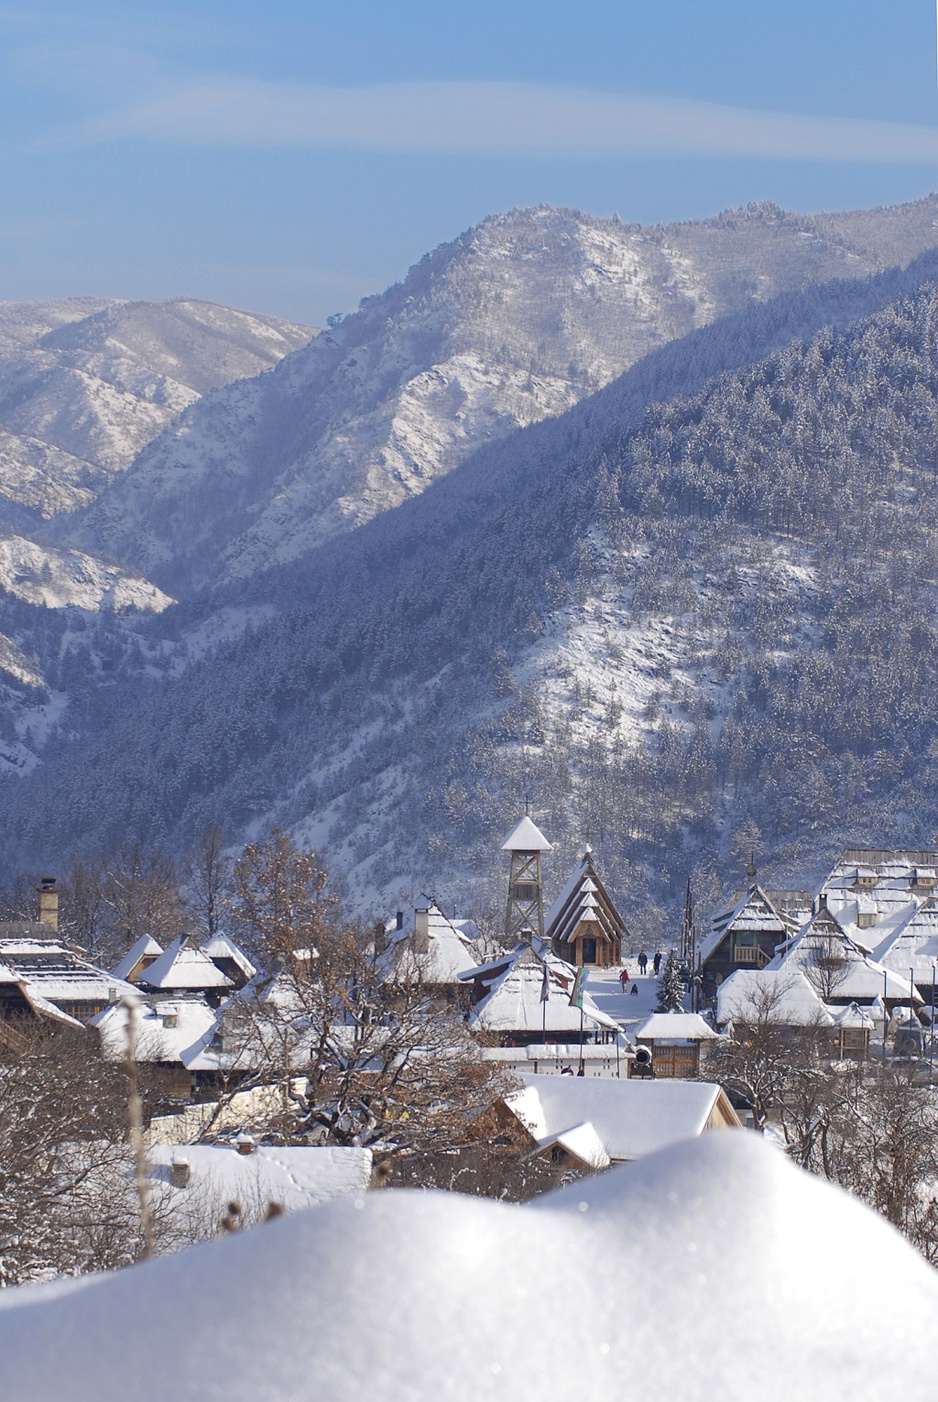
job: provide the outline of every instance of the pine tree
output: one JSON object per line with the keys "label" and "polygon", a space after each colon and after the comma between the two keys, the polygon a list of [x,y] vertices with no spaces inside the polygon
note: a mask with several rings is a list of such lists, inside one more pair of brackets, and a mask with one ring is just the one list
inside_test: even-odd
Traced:
{"label": "pine tree", "polygon": [[658,986],[658,1002],[656,1011],[665,1012],[679,1012],[683,1010],[683,1002],[685,994],[685,987],[673,948],[669,953]]}

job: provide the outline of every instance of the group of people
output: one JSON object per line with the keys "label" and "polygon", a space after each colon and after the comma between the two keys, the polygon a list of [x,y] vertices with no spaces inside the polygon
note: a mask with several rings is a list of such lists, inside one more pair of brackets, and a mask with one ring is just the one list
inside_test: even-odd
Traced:
{"label": "group of people", "polygon": [[[631,996],[637,996],[638,991],[637,984],[631,979],[627,968],[623,967],[619,975],[620,984],[623,991],[631,984],[629,991]],[[646,951],[642,949],[637,956],[637,960],[641,976],[645,976],[649,961]],[[653,975],[658,977],[662,960],[662,955],[660,951],[656,951],[652,959]]]}

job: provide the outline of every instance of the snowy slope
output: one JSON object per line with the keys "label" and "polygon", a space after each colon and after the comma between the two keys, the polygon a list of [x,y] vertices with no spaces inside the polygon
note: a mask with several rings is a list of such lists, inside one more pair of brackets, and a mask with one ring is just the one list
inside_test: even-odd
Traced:
{"label": "snowy slope", "polygon": [[15,534],[0,535],[0,590],[28,603],[52,609],[75,607],[94,613],[101,611],[120,613],[129,610],[159,613],[174,601],[143,578],[74,549],[44,546]]}
{"label": "snowy slope", "polygon": [[650,229],[547,208],[499,214],[427,256],[399,283],[280,364],[274,373],[209,395],[139,455],[129,472],[68,528],[75,543],[122,558],[178,594],[226,578],[249,577],[268,565],[295,560],[312,547],[418,494],[480,445],[565,409],[608,382],[656,347],[775,292],[837,277],[859,277],[893,261],[903,263],[935,242],[935,200],[897,211],[879,211],[853,227],[850,216],[814,218],[762,205],[707,221]]}
{"label": "snowy slope", "polygon": [[129,463],[138,452],[206,391],[272,367],[283,355],[310,340],[311,329],[196,301],[182,300],[159,305],[78,298],[60,303],[0,303],[0,517],[22,527],[89,504],[97,492]]}
{"label": "snowy slope", "polygon": [[[788,1402],[795,1396],[834,1402],[874,1402],[887,1389],[907,1402],[929,1402],[934,1394],[931,1341],[938,1296],[935,1273],[880,1219],[847,1196],[791,1166],[778,1151],[742,1132],[720,1131],[577,1184],[523,1208],[451,1194],[386,1190],[325,1206],[149,1264],[79,1282],[9,1290],[0,1304],[0,1337],[7,1402],[69,1396],[76,1402],[162,1402],[168,1392],[181,1399],[225,1398],[232,1402],[285,1402],[314,1394],[335,1402],[497,1399],[528,1402],[559,1396],[642,1398],[644,1402]],[[168,1342],[160,1355],[114,1347],[114,1340],[133,1337],[145,1320],[147,1338]]]}

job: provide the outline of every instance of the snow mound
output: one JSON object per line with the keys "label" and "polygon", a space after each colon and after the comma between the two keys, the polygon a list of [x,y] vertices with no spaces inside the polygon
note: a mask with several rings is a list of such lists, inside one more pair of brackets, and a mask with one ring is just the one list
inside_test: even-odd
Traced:
{"label": "snow mound", "polygon": [[[262,1402],[318,1396],[333,1401],[504,1398],[516,1402],[562,1396],[641,1397],[644,1402],[810,1398],[879,1399],[884,1386],[907,1402],[932,1397],[930,1336],[938,1307],[938,1278],[892,1230],[847,1196],[793,1168],[777,1151],[740,1132],[709,1136],[561,1191],[525,1208],[447,1194],[385,1191],[365,1194],[88,1283],[10,1291],[0,1315],[5,1402],[67,1396],[75,1402],[161,1402],[166,1397]],[[165,1341],[156,1352],[137,1355],[116,1343],[138,1337],[142,1320],[148,1339]]]}

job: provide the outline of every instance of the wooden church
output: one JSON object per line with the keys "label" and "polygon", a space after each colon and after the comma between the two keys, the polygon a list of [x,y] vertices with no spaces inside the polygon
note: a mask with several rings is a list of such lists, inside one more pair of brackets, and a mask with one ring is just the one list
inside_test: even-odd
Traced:
{"label": "wooden church", "polygon": [[595,869],[591,848],[587,845],[579,864],[547,914],[545,935],[554,954],[572,964],[605,967],[621,964],[623,943],[631,944],[631,934]]}

